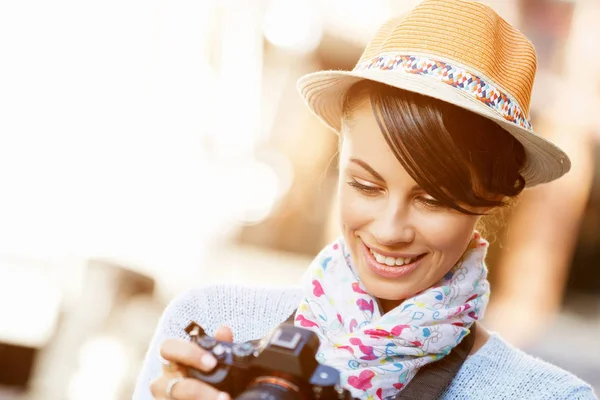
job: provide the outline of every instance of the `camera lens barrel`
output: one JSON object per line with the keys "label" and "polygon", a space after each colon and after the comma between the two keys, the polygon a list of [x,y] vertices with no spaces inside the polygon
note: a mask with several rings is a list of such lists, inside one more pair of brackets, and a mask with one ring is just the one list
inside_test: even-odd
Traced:
{"label": "camera lens barrel", "polygon": [[300,395],[280,385],[269,383],[262,383],[257,385],[256,385],[245,391],[236,398],[236,400],[301,400]]}

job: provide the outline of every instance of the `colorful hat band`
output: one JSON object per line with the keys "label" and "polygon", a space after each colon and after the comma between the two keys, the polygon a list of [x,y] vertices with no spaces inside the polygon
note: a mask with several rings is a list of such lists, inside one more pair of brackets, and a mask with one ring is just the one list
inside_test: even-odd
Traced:
{"label": "colorful hat band", "polygon": [[428,76],[439,80],[445,83],[468,93],[487,106],[497,111],[507,120],[531,131],[532,126],[517,102],[485,80],[460,68],[441,61],[435,60],[425,57],[406,55],[385,55],[372,58],[357,65],[354,71],[375,70],[402,70],[407,73]]}

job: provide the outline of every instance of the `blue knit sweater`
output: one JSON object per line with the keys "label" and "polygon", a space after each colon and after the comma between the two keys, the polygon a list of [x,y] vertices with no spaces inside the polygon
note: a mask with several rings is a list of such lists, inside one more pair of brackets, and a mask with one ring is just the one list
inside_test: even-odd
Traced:
{"label": "blue knit sweater", "polygon": [[[216,285],[196,289],[182,294],[171,302],[163,314],[149,348],[135,388],[133,400],[151,400],[152,396],[149,390],[149,382],[160,374],[161,366],[158,357],[160,344],[167,338],[175,337],[186,338],[184,329],[191,320],[201,324],[210,335],[222,324],[230,326],[234,334],[234,341],[239,342],[263,337],[274,327],[284,321],[298,306],[302,295],[299,288],[263,288],[229,285]],[[503,341],[496,333],[480,349],[466,360],[441,399],[539,399],[597,399],[590,386],[566,371],[526,354]]]}

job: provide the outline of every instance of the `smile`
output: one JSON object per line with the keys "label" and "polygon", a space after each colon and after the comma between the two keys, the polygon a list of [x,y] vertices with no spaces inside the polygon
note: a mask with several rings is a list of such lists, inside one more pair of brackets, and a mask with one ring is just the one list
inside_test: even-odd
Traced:
{"label": "smile", "polygon": [[363,242],[362,245],[367,267],[373,272],[378,275],[387,278],[398,278],[411,272],[419,266],[426,253],[416,255],[404,254],[398,255],[386,254],[382,254],[370,248]]}
{"label": "smile", "polygon": [[422,255],[414,257],[394,257],[386,256],[376,252],[372,249],[369,249],[371,253],[374,257],[378,263],[383,264],[390,266],[399,266],[409,264],[418,258],[422,256]]}

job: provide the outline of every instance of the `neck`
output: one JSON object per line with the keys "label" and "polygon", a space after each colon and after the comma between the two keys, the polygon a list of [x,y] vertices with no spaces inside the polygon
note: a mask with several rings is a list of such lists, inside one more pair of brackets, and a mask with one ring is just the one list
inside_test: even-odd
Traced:
{"label": "neck", "polygon": [[391,300],[378,298],[377,300],[378,300],[380,307],[381,313],[382,315],[392,310],[402,303],[404,301],[403,299],[397,300]]}

